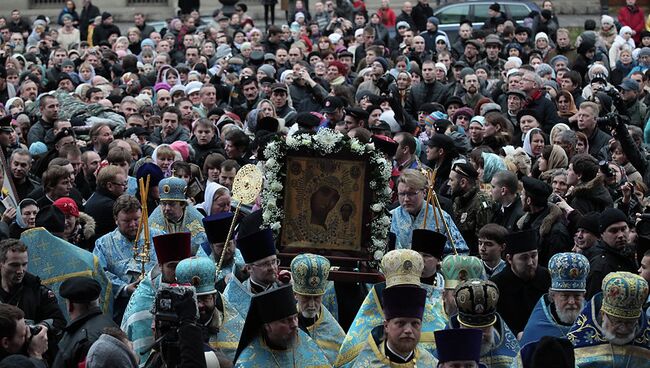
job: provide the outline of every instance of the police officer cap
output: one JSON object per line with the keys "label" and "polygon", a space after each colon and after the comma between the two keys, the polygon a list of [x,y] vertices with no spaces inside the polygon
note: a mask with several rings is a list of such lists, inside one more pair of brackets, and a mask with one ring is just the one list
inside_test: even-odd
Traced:
{"label": "police officer cap", "polygon": [[101,286],[97,281],[89,277],[73,277],[64,281],[59,288],[59,292],[62,297],[73,303],[89,303],[97,299],[101,292]]}

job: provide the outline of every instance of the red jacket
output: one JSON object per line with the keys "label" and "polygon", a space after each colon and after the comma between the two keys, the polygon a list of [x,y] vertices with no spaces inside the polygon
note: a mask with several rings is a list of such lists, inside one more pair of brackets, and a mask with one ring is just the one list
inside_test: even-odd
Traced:
{"label": "red jacket", "polygon": [[385,9],[379,8],[381,9],[378,9],[377,13],[380,18],[383,25],[389,30],[395,27],[396,23],[396,16],[395,12],[391,9],[389,8]]}
{"label": "red jacket", "polygon": [[628,26],[633,29],[636,33],[634,36],[635,43],[640,45],[640,32],[645,29],[645,17],[642,9],[635,5],[631,10],[628,6],[621,7],[619,11],[618,20],[623,26]]}

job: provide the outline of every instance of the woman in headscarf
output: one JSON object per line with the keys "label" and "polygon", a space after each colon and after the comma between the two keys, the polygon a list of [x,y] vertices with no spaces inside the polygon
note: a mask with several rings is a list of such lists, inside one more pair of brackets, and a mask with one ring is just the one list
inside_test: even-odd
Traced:
{"label": "woman in headscarf", "polygon": [[550,185],[555,172],[558,169],[567,169],[569,161],[566,153],[563,148],[557,145],[544,146],[541,157],[537,160],[536,170],[539,170],[539,179],[545,181]]}
{"label": "woman in headscarf", "polygon": [[15,221],[9,226],[9,230],[10,238],[19,239],[22,232],[28,229],[35,227],[36,216],[39,210],[39,208],[35,200],[30,198],[26,198],[20,202],[18,206],[19,212],[16,216]]}
{"label": "woman in headscarf", "polygon": [[544,146],[547,144],[547,140],[546,136],[542,130],[538,128],[533,128],[526,133],[523,143],[523,147],[526,152],[531,158],[534,162],[541,157]]}
{"label": "woman in headscarf", "polygon": [[205,189],[204,202],[197,205],[197,210],[206,216],[210,216],[225,212],[230,212],[231,208],[231,196],[230,191],[226,187],[214,182],[208,182]]}
{"label": "woman in headscarf", "polygon": [[578,110],[575,104],[574,98],[570,92],[566,90],[562,89],[558,93],[556,100],[556,104],[558,109],[558,116],[564,118],[568,119],[572,117],[576,114]]}

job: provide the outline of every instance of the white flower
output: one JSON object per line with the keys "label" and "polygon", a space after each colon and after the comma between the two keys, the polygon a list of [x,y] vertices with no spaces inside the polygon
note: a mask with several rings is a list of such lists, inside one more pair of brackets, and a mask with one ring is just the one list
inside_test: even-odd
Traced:
{"label": "white flower", "polygon": [[388,216],[384,216],[380,219],[380,223],[385,226],[387,226],[391,224],[391,220]]}
{"label": "white flower", "polygon": [[266,159],[266,167],[270,169],[275,169],[275,168],[278,163],[273,157]]}
{"label": "white flower", "polygon": [[271,183],[269,187],[273,192],[281,192],[283,188],[282,184],[280,182],[276,181],[275,181]]}
{"label": "white flower", "polygon": [[281,226],[280,222],[275,222],[270,225],[271,230],[276,231],[280,230]]}
{"label": "white flower", "polygon": [[373,151],[375,150],[375,146],[374,143],[367,143],[366,146],[368,150],[372,150]]}
{"label": "white flower", "polygon": [[370,181],[369,186],[372,190],[373,189],[377,188],[377,183],[373,180],[374,181]]}
{"label": "white flower", "polygon": [[272,216],[272,212],[268,210],[264,210],[266,211],[263,211],[263,220],[265,223],[269,222]]}
{"label": "white flower", "polygon": [[371,206],[372,211],[377,212],[383,211],[382,210],[384,206],[382,205],[384,204],[379,203],[375,203],[375,204]]}
{"label": "white flower", "polygon": [[379,261],[383,258],[384,254],[385,253],[381,250],[376,250],[373,256],[375,260]]}

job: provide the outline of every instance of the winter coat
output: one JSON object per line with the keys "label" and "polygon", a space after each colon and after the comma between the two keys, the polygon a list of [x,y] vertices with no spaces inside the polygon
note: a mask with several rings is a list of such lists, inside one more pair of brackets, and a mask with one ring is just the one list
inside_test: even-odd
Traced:
{"label": "winter coat", "polygon": [[587,214],[593,212],[601,212],[608,208],[613,206],[613,201],[609,192],[605,187],[603,183],[604,180],[600,175],[589,181],[590,182],[577,184],[567,202],[571,205],[571,207],[579,211],[583,214]]}
{"label": "winter coat", "polygon": [[546,267],[550,258],[554,255],[561,252],[570,252],[573,246],[573,239],[567,227],[564,222],[564,218],[562,210],[554,204],[549,204],[547,208],[535,214],[526,213],[521,217],[517,223],[517,228],[521,230],[538,229],[539,233],[538,248],[538,261],[539,265]]}
{"label": "winter coat", "polygon": [[91,307],[87,312],[71,322],[65,327],[64,334],[59,344],[59,351],[51,368],[76,367],[79,362],[83,361],[90,347],[99,337],[102,333],[103,329],[107,327],[118,327],[109,316],[104,315],[99,307]]}
{"label": "winter coat", "polygon": [[627,6],[624,6],[619,9],[618,20],[623,26],[628,26],[637,33],[633,36],[636,43],[640,43],[640,32],[645,29],[645,17],[642,9],[635,5],[631,7]]}
{"label": "winter coat", "polygon": [[594,295],[602,290],[602,282],[605,276],[611,272],[625,271],[635,273],[638,268],[634,259],[634,253],[627,247],[620,249],[613,248],[600,241],[594,247],[597,255],[590,259],[590,271],[587,280],[586,294],[585,298],[589,299]]}

